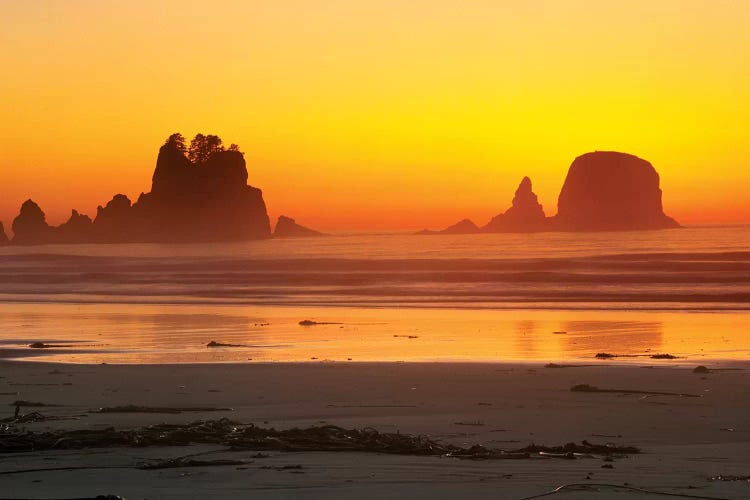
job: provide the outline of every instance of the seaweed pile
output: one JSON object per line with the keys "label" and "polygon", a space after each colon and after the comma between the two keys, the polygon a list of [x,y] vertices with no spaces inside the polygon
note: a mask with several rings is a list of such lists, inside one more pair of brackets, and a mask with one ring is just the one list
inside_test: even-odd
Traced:
{"label": "seaweed pile", "polygon": [[466,448],[443,443],[422,436],[397,433],[382,433],[372,428],[350,429],[329,425],[281,430],[234,422],[228,419],[195,421],[187,424],[159,424],[128,430],[103,429],[57,430],[38,432],[23,430],[7,425],[0,428],[0,453],[9,453],[45,450],[62,450],[121,447],[184,446],[195,444],[212,444],[225,446],[232,450],[257,450],[335,452],[367,452],[391,454],[425,456],[447,456],[471,459],[519,459],[540,456],[574,458],[579,454],[594,455],[635,454],[640,452],[638,448],[584,442],[580,444],[569,443],[563,446],[547,447],[533,445],[514,450],[491,449],[478,445]]}

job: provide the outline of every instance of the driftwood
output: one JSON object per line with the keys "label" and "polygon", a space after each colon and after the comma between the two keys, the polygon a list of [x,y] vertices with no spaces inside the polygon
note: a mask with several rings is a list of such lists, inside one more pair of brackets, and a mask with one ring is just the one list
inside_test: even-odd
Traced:
{"label": "driftwood", "polygon": [[536,495],[525,497],[520,500],[534,500],[539,498],[546,497],[570,491],[583,491],[596,493],[600,495],[599,498],[602,498],[601,494],[607,491],[612,493],[621,492],[627,492],[643,494],[647,494],[651,496],[662,496],[706,500],[731,500],[724,497],[716,497],[679,493],[665,492],[649,489],[641,488],[625,485],[602,483],[572,483],[560,486],[550,491]]}
{"label": "driftwood", "polygon": [[620,389],[603,389],[587,384],[579,384],[574,386],[569,389],[573,392],[607,393],[632,394],[648,395],[671,396],[688,397],[697,398],[702,397],[701,395],[685,393],[664,392],[640,390]]}
{"label": "driftwood", "polygon": [[546,368],[578,368],[593,367],[606,366],[602,364],[563,364],[549,363],[543,366]]}
{"label": "driftwood", "polygon": [[158,470],[172,468],[196,467],[219,466],[233,466],[246,465],[250,462],[243,461],[218,459],[220,460],[197,460],[186,457],[180,457],[178,458],[155,461],[146,463],[139,466],[136,468],[143,470]]}
{"label": "driftwood", "polygon": [[[9,417],[0,419],[0,423],[9,423],[13,424],[41,422],[55,420],[73,420],[77,417],[68,417],[44,415],[38,412],[32,412],[24,414],[20,414],[20,412],[16,411],[13,417]],[[21,407],[16,407],[17,410]]]}
{"label": "driftwood", "polygon": [[652,359],[680,359],[680,357],[672,355],[667,353],[651,354],[615,354],[600,352],[595,355],[595,358],[600,359],[628,358],[645,357],[649,357]]}
{"label": "driftwood", "polygon": [[241,344],[236,344],[222,343],[211,340],[208,344],[205,346],[210,348],[213,347],[249,347],[249,346]]}
{"label": "driftwood", "polygon": [[153,407],[133,405],[124,405],[126,406],[104,407],[100,408],[97,410],[92,410],[88,413],[147,413],[170,414],[177,414],[185,412],[206,412],[229,411],[233,411],[233,408],[215,407]]}
{"label": "driftwood", "polygon": [[738,475],[720,475],[714,476],[709,479],[715,481],[724,481],[733,482],[735,481],[750,482],[750,475],[736,476]]}
{"label": "driftwood", "polygon": [[70,345],[54,344],[48,344],[41,342],[35,342],[31,344],[30,343],[28,347],[37,349],[58,348],[63,348],[74,347]]}
{"label": "driftwood", "polygon": [[340,325],[344,323],[336,322],[319,322],[311,320],[303,320],[299,322],[300,327],[301,326],[306,326],[327,325]]}
{"label": "driftwood", "polygon": [[295,470],[299,470],[303,469],[303,465],[296,464],[294,465],[271,466],[263,466],[259,468],[262,469],[267,470],[284,471]]}
{"label": "driftwood", "polygon": [[650,356],[651,359],[679,359],[679,357],[666,353],[662,353],[664,354],[655,354]]}
{"label": "driftwood", "polygon": [[43,403],[24,400],[18,400],[10,403],[11,406],[15,406],[19,407],[23,406],[28,407],[58,407],[61,405]]}

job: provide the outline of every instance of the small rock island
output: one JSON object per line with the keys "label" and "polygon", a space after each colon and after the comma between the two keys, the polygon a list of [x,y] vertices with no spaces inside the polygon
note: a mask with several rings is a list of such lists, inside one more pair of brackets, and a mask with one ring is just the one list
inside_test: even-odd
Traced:
{"label": "small rock island", "polygon": [[298,224],[296,223],[295,219],[283,215],[278,218],[273,235],[275,237],[307,237],[324,236],[325,234]]}

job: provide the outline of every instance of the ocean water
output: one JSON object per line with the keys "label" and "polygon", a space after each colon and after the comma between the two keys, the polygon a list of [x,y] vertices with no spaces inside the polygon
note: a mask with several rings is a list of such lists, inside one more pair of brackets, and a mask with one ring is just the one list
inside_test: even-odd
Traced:
{"label": "ocean water", "polygon": [[[646,232],[449,235],[365,234],[221,244],[171,245],[70,245],[0,248],[0,355],[59,361],[104,362],[341,361],[399,361],[459,360],[463,361],[588,359],[602,351],[634,356],[621,360],[643,362],[653,353],[665,351],[688,358],[750,360],[750,226],[717,226]],[[304,327],[297,324],[305,318],[334,324]],[[47,349],[29,349],[32,342],[63,345]],[[210,340],[241,347],[205,348]]]}

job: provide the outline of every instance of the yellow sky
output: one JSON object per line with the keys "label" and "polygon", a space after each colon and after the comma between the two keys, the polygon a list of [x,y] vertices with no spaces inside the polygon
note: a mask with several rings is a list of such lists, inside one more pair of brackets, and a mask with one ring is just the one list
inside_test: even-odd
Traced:
{"label": "yellow sky", "polygon": [[119,191],[133,198],[148,189],[158,147],[170,133],[216,133],[246,150],[251,184],[262,188],[272,217],[283,213],[323,230],[414,229],[445,226],[467,216],[482,224],[509,206],[515,188],[523,175],[529,175],[548,215],[556,213],[556,199],[572,158],[591,150],[621,150],[649,159],[661,174],[666,211],[684,223],[750,221],[748,120],[750,100],[750,2],[722,0],[547,0],[442,0],[94,1],[2,0],[0,6],[0,218],[8,227],[22,201],[31,196],[47,212],[49,222],[60,223],[74,207],[89,215]]}

